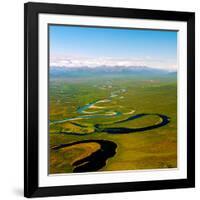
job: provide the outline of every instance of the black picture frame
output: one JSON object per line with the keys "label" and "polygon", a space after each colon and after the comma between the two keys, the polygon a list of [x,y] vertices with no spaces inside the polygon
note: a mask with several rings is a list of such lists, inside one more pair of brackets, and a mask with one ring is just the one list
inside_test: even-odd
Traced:
{"label": "black picture frame", "polygon": [[[29,2],[24,5],[24,193],[25,197],[40,197],[49,196],[70,195],[74,195],[98,193],[123,192],[132,191],[155,190],[166,189],[195,187],[195,13],[191,12],[186,12],[166,11],[123,8],[99,7],[91,6],[71,5],[36,3]],[[38,15],[41,13],[60,14],[86,16],[116,17],[125,18],[152,19],[159,20],[180,21],[187,22],[187,178],[185,179],[164,180],[133,182],[127,182],[83,185],[49,187],[39,187],[38,180],[38,150],[38,99],[38,88],[39,84],[38,79]]]}

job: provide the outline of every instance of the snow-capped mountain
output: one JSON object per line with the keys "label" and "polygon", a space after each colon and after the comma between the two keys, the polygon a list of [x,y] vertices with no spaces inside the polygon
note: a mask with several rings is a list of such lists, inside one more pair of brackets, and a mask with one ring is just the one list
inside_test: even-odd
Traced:
{"label": "snow-capped mountain", "polygon": [[149,75],[162,75],[169,74],[169,71],[165,70],[152,68],[144,66],[120,66],[108,66],[110,67],[105,66],[101,66],[93,68],[85,66],[83,67],[60,67],[52,66],[54,67],[50,67],[50,75],[53,76],[84,76],[89,75],[87,76],[96,75],[124,75]]}

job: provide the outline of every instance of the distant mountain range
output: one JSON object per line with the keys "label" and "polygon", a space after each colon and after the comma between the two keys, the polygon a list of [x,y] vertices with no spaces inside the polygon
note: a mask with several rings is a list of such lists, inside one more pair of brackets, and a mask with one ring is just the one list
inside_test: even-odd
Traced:
{"label": "distant mountain range", "polygon": [[127,67],[121,66],[117,66],[109,67],[105,66],[93,67],[95,68],[84,66],[86,67],[50,67],[50,76],[54,77],[63,76],[75,77],[78,76],[78,77],[83,76],[87,76],[106,75],[155,75],[153,76],[160,75],[167,75],[169,74],[176,75],[176,72],[170,72],[166,70],[151,68],[143,66],[131,66]]}

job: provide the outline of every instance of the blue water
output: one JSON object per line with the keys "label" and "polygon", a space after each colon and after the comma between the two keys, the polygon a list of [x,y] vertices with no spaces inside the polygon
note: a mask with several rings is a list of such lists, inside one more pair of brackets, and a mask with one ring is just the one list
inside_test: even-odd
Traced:
{"label": "blue water", "polygon": [[[50,125],[53,124],[66,123],[64,122],[71,121],[81,119],[99,118],[107,118],[114,117],[122,115],[122,113],[118,111],[113,111],[113,112],[112,116],[110,112],[108,113],[103,114],[89,115],[82,115],[70,118],[65,118],[61,120],[52,121],[51,120]],[[84,111],[85,111],[100,101],[103,101],[101,100],[97,100],[80,107],[78,107],[76,111],[77,111],[77,113],[81,114],[85,114]],[[110,99],[102,99],[105,100],[109,100],[110,102]]]}

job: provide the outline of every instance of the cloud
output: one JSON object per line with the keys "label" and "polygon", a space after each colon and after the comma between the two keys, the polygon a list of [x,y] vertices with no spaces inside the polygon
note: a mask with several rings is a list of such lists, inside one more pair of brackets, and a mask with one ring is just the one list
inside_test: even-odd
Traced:
{"label": "cloud", "polygon": [[157,60],[147,56],[143,59],[135,58],[119,58],[105,57],[91,58],[85,57],[65,56],[51,56],[50,59],[50,66],[53,67],[85,67],[94,68],[102,66],[111,67],[116,67],[118,66],[131,67],[135,66],[140,67],[144,67],[143,66],[152,68],[169,70],[170,71],[176,71],[177,69],[177,65],[175,62],[168,60]]}

